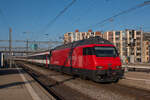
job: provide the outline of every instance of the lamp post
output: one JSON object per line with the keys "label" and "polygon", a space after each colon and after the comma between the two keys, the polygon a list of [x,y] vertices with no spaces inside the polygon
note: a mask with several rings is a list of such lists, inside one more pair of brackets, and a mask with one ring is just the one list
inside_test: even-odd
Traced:
{"label": "lamp post", "polygon": [[12,65],[12,29],[10,27],[9,32],[9,66],[11,69]]}
{"label": "lamp post", "polygon": [[[28,55],[29,47],[29,39],[27,37],[26,42],[26,51],[27,51],[26,55]],[[23,34],[28,34],[33,32],[23,32]]]}
{"label": "lamp post", "polygon": [[48,45],[47,49],[48,48],[49,50],[50,46],[50,41],[52,41],[48,38],[49,34],[45,34],[46,37],[49,42]]}

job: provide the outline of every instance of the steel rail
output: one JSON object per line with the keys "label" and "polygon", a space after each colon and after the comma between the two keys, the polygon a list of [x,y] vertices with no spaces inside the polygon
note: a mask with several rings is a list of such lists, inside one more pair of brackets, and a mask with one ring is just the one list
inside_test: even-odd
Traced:
{"label": "steel rail", "polygon": [[[26,67],[26,69],[22,64],[18,64],[21,65],[18,67],[22,67],[25,72],[26,72],[35,80],[47,91],[57,100],[65,100],[65,98],[58,94],[54,89],[50,88],[48,87],[50,86],[45,85],[44,82],[40,81],[40,79],[38,79],[38,75],[39,75],[41,74],[31,69]],[[45,77],[46,80],[47,78],[47,77],[43,75],[41,75]]]}

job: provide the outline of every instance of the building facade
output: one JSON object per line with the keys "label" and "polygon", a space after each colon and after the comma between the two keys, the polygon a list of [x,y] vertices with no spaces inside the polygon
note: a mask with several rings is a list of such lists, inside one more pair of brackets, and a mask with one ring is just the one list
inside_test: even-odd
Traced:
{"label": "building facade", "polygon": [[143,47],[142,47],[143,49],[142,54],[143,52],[142,58],[142,62],[150,62],[150,32],[144,32],[143,35]]}
{"label": "building facade", "polygon": [[98,36],[103,37],[103,34],[102,33],[98,31],[96,32],[92,32],[92,30],[90,30],[87,32],[80,32],[77,30],[74,32],[68,32],[64,34],[64,44],[69,43],[75,41],[86,39],[92,37]]}
{"label": "building facade", "polygon": [[141,48],[143,48],[142,53],[142,62],[145,63],[149,62],[149,41],[145,41],[144,39],[143,43],[143,47]]}
{"label": "building facade", "polygon": [[142,60],[141,61],[142,51],[141,47],[142,45],[142,32],[141,31],[129,30],[125,30],[126,34],[126,38],[127,48],[127,53],[126,54],[128,55],[126,55],[130,61],[132,63],[137,62],[141,62]]}

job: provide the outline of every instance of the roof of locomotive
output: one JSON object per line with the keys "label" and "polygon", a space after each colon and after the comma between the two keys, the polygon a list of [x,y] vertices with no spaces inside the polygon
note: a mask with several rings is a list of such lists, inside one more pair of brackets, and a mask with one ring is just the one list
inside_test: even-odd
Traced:
{"label": "roof of locomotive", "polygon": [[94,37],[91,37],[87,39],[76,41],[75,41],[71,43],[66,44],[55,47],[54,50],[62,49],[67,48],[72,48],[83,45],[94,44],[113,44],[111,42],[98,36]]}

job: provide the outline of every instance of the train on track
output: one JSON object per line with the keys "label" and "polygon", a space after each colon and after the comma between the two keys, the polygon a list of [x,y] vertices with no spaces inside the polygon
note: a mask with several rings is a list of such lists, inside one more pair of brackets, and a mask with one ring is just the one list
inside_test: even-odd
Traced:
{"label": "train on track", "polygon": [[122,78],[124,74],[124,70],[122,69],[122,65],[121,60],[117,51],[117,50],[113,44],[107,40],[104,39],[100,37],[90,37],[92,38],[84,39],[85,40],[76,41],[72,43],[70,43],[55,47],[55,48],[48,51],[37,53],[24,57],[23,60],[31,63],[38,64],[39,64],[46,67],[50,69],[54,69],[61,72],[73,75],[77,75],[81,77],[82,78],[88,78],[94,81],[99,82],[118,82],[118,80]]}

